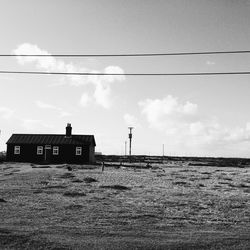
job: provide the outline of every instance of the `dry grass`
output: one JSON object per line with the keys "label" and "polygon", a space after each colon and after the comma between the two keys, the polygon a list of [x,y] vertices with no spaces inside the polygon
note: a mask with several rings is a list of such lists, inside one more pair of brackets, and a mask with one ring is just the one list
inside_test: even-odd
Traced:
{"label": "dry grass", "polygon": [[80,197],[85,196],[87,195],[83,192],[79,191],[67,191],[62,195],[70,197]]}
{"label": "dry grass", "polygon": [[131,188],[121,185],[103,185],[99,187],[102,188],[106,188],[118,190],[130,190]]}
{"label": "dry grass", "polygon": [[95,178],[89,177],[85,177],[84,180],[86,183],[98,182]]}
{"label": "dry grass", "polygon": [[101,173],[101,167],[72,166],[73,171],[69,172],[65,166],[50,166],[50,168],[34,168],[28,164],[4,164],[0,176],[0,199],[7,202],[0,202],[0,249],[7,249],[249,249],[250,241],[249,233],[250,229],[250,192],[250,169],[226,167],[190,166],[183,161],[183,166],[179,165],[169,167],[162,165],[156,169],[141,169],[137,171],[132,168],[107,168]]}

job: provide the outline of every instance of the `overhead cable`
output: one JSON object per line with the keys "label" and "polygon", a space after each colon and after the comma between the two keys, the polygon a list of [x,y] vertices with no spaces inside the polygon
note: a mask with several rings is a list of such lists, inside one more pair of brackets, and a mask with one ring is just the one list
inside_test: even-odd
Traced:
{"label": "overhead cable", "polygon": [[195,76],[224,75],[250,75],[250,71],[220,72],[196,72],[176,73],[104,73],[98,72],[100,73],[84,72],[54,72],[34,71],[14,71],[0,70],[0,74],[21,74],[42,75],[67,75],[88,76]]}
{"label": "overhead cable", "polygon": [[134,53],[114,54],[0,54],[0,57],[15,57],[19,56],[28,57],[79,57],[144,57],[165,56],[182,56],[203,55],[207,55],[228,54],[245,54],[250,53],[250,50],[236,50],[232,51],[216,51],[186,52],[182,52],[152,53]]}

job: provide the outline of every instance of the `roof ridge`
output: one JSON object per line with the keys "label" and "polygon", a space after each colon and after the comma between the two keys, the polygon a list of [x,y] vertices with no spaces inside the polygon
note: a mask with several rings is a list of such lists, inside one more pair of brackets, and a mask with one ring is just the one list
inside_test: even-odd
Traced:
{"label": "roof ridge", "polygon": [[[40,133],[42,134],[34,133],[14,133],[11,135],[32,135],[30,136],[37,135],[51,135],[56,136],[54,135],[59,136],[67,136],[64,134],[46,134],[42,133],[44,134]],[[95,136],[92,134],[72,134],[72,136],[76,135],[81,136]]]}
{"label": "roof ridge", "polygon": [[94,144],[95,146],[95,140],[94,135],[73,134],[71,137],[66,137],[66,135],[64,134],[12,134],[12,135],[6,143],[9,144],[52,144],[54,145],[59,144],[57,145],[68,144],[78,145],[89,144]]}

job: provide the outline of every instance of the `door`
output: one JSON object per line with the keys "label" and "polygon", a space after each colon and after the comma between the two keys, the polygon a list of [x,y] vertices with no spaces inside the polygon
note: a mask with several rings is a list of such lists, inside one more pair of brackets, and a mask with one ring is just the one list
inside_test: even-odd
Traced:
{"label": "door", "polygon": [[51,145],[46,145],[45,148],[45,162],[47,163],[51,162],[51,157],[52,153],[51,150]]}

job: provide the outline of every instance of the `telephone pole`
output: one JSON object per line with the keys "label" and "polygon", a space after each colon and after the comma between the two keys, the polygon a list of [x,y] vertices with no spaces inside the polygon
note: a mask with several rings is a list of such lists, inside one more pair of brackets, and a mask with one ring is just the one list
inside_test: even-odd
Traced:
{"label": "telephone pole", "polygon": [[163,157],[162,158],[164,163],[164,157],[165,153],[164,150],[165,152],[164,145],[163,143],[162,147],[163,153],[162,151],[163,155]]}
{"label": "telephone pole", "polygon": [[127,141],[125,141],[125,158],[127,154]]}
{"label": "telephone pole", "polygon": [[128,127],[129,131],[129,157],[131,163],[131,150],[132,136],[132,131],[133,127]]}

